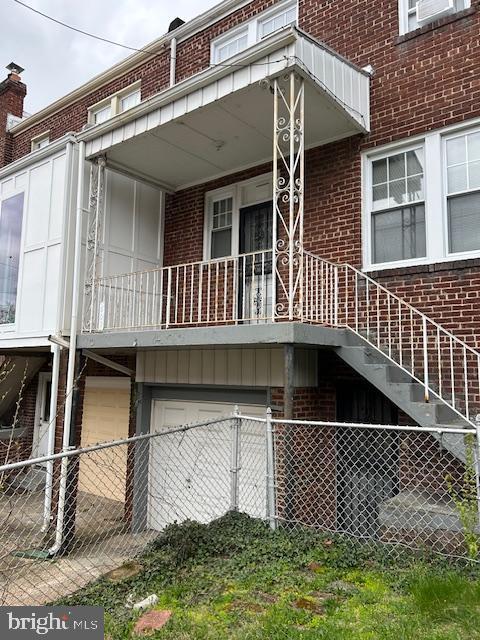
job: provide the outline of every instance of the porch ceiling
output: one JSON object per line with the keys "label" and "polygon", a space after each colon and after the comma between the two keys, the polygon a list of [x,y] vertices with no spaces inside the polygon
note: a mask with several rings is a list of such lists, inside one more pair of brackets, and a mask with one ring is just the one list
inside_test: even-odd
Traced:
{"label": "porch ceiling", "polygon": [[273,143],[273,97],[270,90],[270,79],[293,69],[305,78],[305,147],[312,147],[368,130],[369,115],[368,102],[369,80],[364,74],[329,50],[290,29],[262,43],[240,59],[231,61],[241,67],[211,69],[180,84],[143,105],[126,114],[85,133],[87,157],[105,154],[111,166],[148,179],[170,190],[174,190],[271,159]]}

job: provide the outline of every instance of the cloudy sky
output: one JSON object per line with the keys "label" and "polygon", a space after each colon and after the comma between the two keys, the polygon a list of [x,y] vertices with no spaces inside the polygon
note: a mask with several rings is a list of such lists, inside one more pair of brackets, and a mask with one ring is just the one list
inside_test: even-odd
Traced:
{"label": "cloudy sky", "polygon": [[[24,109],[31,114],[35,112],[129,54],[127,50],[89,38],[58,25],[36,14],[11,0],[0,0],[0,23],[2,27],[2,36],[0,44],[0,68],[13,61],[25,68],[22,78],[29,88]],[[85,31],[134,47],[141,47],[165,33],[171,20],[178,16],[187,21],[220,1],[217,0],[25,0],[25,3],[55,18]],[[0,70],[0,81],[4,77]]]}

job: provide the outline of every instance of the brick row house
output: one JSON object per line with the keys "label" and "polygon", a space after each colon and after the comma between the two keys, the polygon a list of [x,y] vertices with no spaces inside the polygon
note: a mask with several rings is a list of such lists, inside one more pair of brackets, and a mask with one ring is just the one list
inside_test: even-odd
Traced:
{"label": "brick row house", "polygon": [[[2,384],[10,389],[0,402],[4,432],[9,434],[19,390],[22,398],[11,456],[44,455],[68,445],[85,445],[230,413],[235,403],[247,414],[264,415],[267,406],[286,418],[448,426],[473,424],[480,410],[478,338],[480,302],[480,16],[478,0],[389,0],[383,3],[298,0],[226,0],[189,22],[173,21],[167,34],[34,115],[24,117],[21,68],[13,63],[0,87],[0,249],[0,350],[12,371]],[[389,441],[389,465],[381,474],[400,474],[403,447]],[[330,463],[331,487],[341,483],[333,434]],[[463,463],[445,439],[437,455],[451,457],[452,469]],[[41,464],[36,471],[35,487],[45,482]],[[341,517],[332,498],[331,521]],[[152,511],[148,526],[162,528]]]}

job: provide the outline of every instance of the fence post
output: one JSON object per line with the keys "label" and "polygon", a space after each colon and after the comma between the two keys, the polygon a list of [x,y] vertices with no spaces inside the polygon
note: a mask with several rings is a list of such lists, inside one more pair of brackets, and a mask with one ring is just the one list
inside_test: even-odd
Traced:
{"label": "fence post", "polygon": [[231,488],[230,511],[238,511],[239,505],[239,476],[238,478],[240,467],[240,443],[241,421],[238,405],[235,405],[233,415],[231,457]]}
{"label": "fence post", "polygon": [[480,528],[480,414],[477,414],[475,418],[475,426],[476,430],[475,439],[475,453],[473,463],[474,461],[475,467],[476,491],[477,495],[477,511],[478,525]]}
{"label": "fence post", "polygon": [[275,477],[274,454],[274,443],[272,421],[272,412],[269,406],[266,413],[266,437],[267,459],[266,479],[267,501],[267,517],[272,530],[276,530],[276,515],[275,492]]}

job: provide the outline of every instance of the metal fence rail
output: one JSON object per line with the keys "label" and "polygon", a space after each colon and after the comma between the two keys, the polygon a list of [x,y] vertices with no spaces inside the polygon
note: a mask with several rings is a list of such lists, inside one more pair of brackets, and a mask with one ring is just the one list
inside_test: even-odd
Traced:
{"label": "metal fence rail", "polygon": [[[312,527],[325,532],[342,534],[396,548],[424,549],[478,561],[479,549],[479,441],[476,429],[438,429],[430,431],[421,428],[272,419],[269,411],[265,419],[237,415],[60,453],[51,456],[0,466],[0,604],[38,604],[56,601],[143,552],[168,524],[188,520],[209,522],[234,509],[268,521],[271,527]],[[52,474],[53,495],[50,525],[44,526],[44,489],[27,485],[31,468]],[[59,502],[61,468],[66,466],[66,501],[61,509]]]}

